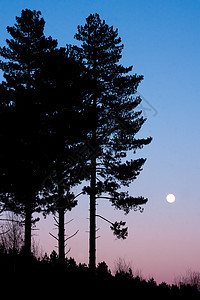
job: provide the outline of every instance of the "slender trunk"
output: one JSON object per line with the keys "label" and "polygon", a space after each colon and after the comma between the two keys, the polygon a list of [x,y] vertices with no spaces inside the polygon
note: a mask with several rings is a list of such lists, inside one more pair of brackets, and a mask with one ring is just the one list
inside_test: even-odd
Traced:
{"label": "slender trunk", "polygon": [[[29,256],[31,253],[31,233],[32,221],[31,223],[32,217],[32,197],[30,197],[29,194],[25,205],[25,238],[24,245],[25,255]],[[30,96],[30,84],[31,80],[30,63],[30,55],[29,55],[28,68],[27,72],[28,70],[27,86],[28,96]],[[30,32],[28,32],[28,47],[29,49],[30,50]],[[31,193],[29,190],[28,194]],[[29,51],[29,53],[31,52]]]}
{"label": "slender trunk", "polygon": [[31,221],[32,217],[31,200],[32,199],[28,199],[25,206],[25,235],[24,248],[26,256],[31,254],[31,231],[32,223]]}
{"label": "slender trunk", "polygon": [[96,170],[97,148],[97,127],[98,123],[97,106],[97,77],[96,72],[97,66],[96,53],[94,53],[94,70],[93,77],[95,84],[94,92],[93,97],[93,104],[94,120],[92,132],[92,137],[93,151],[91,161],[91,174],[90,185],[91,189],[90,198],[90,230],[89,251],[89,266],[91,274],[94,275],[96,267]]}
{"label": "slender trunk", "polygon": [[90,205],[90,231],[89,250],[89,266],[91,273],[94,273],[95,272],[96,264],[96,196],[95,192],[96,180],[96,159],[95,157],[92,161],[91,183]]}
{"label": "slender trunk", "polygon": [[65,258],[65,237],[64,220],[64,215],[65,211],[64,208],[60,207],[58,212],[59,214],[59,222],[58,220],[59,225],[58,230],[59,228],[58,236],[59,258],[60,263],[63,264],[64,264]]}

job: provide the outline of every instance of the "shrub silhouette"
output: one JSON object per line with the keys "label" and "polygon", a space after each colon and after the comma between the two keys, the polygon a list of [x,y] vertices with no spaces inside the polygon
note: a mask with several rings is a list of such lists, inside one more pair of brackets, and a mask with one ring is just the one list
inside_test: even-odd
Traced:
{"label": "shrub silhouette", "polygon": [[[137,295],[141,297],[143,296],[164,297],[171,297],[173,299],[181,299],[181,297],[190,297],[190,299],[199,299],[200,295],[196,285],[185,284],[171,285],[164,282],[157,284],[154,278],[149,279],[148,281],[139,276],[134,276],[132,269],[126,270],[117,270],[114,276],[112,275],[105,261],[99,263],[94,274],[90,272],[89,268],[86,264],[82,263],[77,264],[74,258],[70,257],[65,259],[64,265],[60,263],[57,253],[53,250],[49,257],[46,253],[42,258],[37,258],[33,255],[29,257],[23,254],[23,250],[19,253],[8,251],[2,247],[0,247],[0,266],[1,274],[20,274],[20,276],[9,276],[9,278],[23,278],[23,276],[29,275],[38,282],[38,278],[42,278],[43,281],[51,282],[53,280],[54,284],[51,288],[56,291],[59,288],[64,289],[66,283],[78,286],[84,286],[88,288],[88,282],[93,282],[103,289],[99,289],[101,294],[105,290],[108,295],[116,296],[123,295],[123,297],[129,296],[134,293],[134,298]],[[90,288],[86,290],[90,293]]]}

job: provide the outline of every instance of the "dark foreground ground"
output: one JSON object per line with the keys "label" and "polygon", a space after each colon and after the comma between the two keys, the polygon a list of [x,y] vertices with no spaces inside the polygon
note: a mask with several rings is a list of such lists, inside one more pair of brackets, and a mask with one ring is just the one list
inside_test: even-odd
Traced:
{"label": "dark foreground ground", "polygon": [[45,255],[42,259],[38,259],[33,256],[27,257],[22,254],[14,254],[0,253],[0,267],[1,285],[0,290],[5,293],[11,298],[12,293],[16,297],[19,295],[25,296],[25,298],[50,298],[56,299],[60,297],[70,299],[77,299],[89,297],[102,299],[140,299],[146,297],[142,299],[148,299],[151,297],[155,299],[166,299],[170,296],[170,299],[200,299],[200,293],[196,286],[182,284],[176,285],[169,285],[165,283],[157,284],[153,278],[149,280],[144,280],[138,276],[134,277],[130,268],[127,272],[121,270],[117,271],[115,275],[112,275],[105,262],[99,263],[94,274],[91,273],[87,265],[83,264],[77,264],[73,258],[67,258],[64,264],[60,264],[56,253],[52,252],[50,256]]}

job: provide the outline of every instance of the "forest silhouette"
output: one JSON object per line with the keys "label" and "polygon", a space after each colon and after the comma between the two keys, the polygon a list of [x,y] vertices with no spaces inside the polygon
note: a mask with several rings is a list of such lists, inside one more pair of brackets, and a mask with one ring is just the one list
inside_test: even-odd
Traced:
{"label": "forest silhouette", "polygon": [[[124,239],[128,237],[128,228],[126,222],[109,220],[96,213],[96,199],[107,199],[114,208],[121,210],[126,214],[133,210],[143,212],[143,206],[149,200],[141,196],[130,195],[126,188],[138,177],[147,159],[141,158],[133,159],[136,152],[151,143],[152,137],[135,138],[146,120],[139,109],[142,99],[136,95],[138,86],[143,79],[142,75],[132,74],[133,66],[125,67],[120,63],[124,46],[118,34],[118,30],[109,25],[96,14],[90,14],[84,26],[78,26],[75,37],[77,44],[59,48],[57,40],[44,35],[45,22],[40,11],[24,9],[13,26],[6,26],[10,38],[6,39],[6,46],[0,47],[0,67],[4,78],[0,86],[0,206],[2,214],[9,211],[21,217],[20,226],[24,227],[23,245],[18,249],[14,246],[6,248],[5,244],[1,242],[0,261],[1,269],[8,272],[55,273],[63,273],[72,279],[95,278],[99,280],[124,281],[130,282],[134,287],[155,289],[159,293],[164,290],[168,293],[197,292],[196,288],[187,286],[171,287],[165,284],[158,286],[154,280],[147,281],[134,277],[130,270],[112,275],[104,261],[96,267],[96,218],[99,217],[109,224],[110,229],[117,238]],[[83,194],[88,195],[90,215],[89,240],[89,266],[78,264],[71,258],[65,258],[65,213],[75,207]],[[49,214],[58,215],[57,223],[58,229],[58,255],[53,251],[50,257],[36,258],[32,252],[32,226],[39,220],[32,217],[35,212],[42,213],[45,217]],[[82,191],[77,195],[73,192],[73,187],[84,184]]]}
{"label": "forest silhouette", "polygon": [[[49,256],[46,253],[42,258],[37,258],[33,255],[28,257],[22,251],[18,253],[11,250],[7,253],[1,244],[0,253],[0,258],[1,274],[4,274],[4,281],[7,275],[15,274],[19,276],[18,279],[9,276],[9,283],[19,283],[25,279],[30,287],[30,279],[33,284],[36,279],[37,285],[42,289],[39,291],[43,291],[47,288],[46,293],[51,290],[51,292],[66,292],[66,288],[70,287],[72,291],[76,287],[80,287],[79,295],[93,295],[94,287],[103,288],[98,291],[99,295],[105,296],[105,288],[107,296],[117,297],[121,296],[126,297],[130,297],[138,299],[143,296],[164,297],[172,297],[169,299],[181,299],[186,296],[190,299],[199,299],[200,293],[196,285],[181,281],[176,284],[169,285],[164,282],[157,284],[153,277],[147,280],[138,275],[134,275],[132,269],[121,266],[120,265],[113,275],[104,261],[98,264],[95,270],[95,274],[91,273],[89,267],[84,263],[77,264],[73,257],[65,258],[65,262],[62,265],[57,254],[54,250]],[[51,283],[52,285],[50,290],[47,286]],[[91,283],[94,284],[91,289]]]}

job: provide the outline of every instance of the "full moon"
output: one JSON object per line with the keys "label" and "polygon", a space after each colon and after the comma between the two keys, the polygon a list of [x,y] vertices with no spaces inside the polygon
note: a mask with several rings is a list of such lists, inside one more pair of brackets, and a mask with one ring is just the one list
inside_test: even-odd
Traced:
{"label": "full moon", "polygon": [[176,199],[175,195],[173,194],[168,194],[166,197],[167,202],[170,203],[174,203]]}

